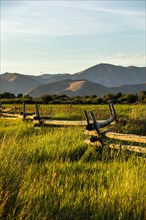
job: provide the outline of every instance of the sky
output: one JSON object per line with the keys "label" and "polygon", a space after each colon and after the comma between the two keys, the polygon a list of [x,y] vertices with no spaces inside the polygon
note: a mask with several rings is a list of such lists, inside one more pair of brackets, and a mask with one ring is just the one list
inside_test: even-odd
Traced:
{"label": "sky", "polygon": [[39,75],[45,73],[75,73],[95,65],[102,63],[106,63],[125,66],[146,66],[146,4],[145,0],[85,0],[66,0],[62,1],[40,0],[0,0],[1,24],[1,50],[1,60],[0,73],[9,72],[15,72],[23,74]]}

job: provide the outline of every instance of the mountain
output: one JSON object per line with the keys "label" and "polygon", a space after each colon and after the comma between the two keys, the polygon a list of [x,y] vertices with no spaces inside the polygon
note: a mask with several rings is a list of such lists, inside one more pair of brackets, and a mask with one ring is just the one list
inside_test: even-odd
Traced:
{"label": "mountain", "polygon": [[72,78],[74,80],[78,80],[82,79],[86,80],[103,85],[109,87],[113,87],[115,86],[128,84],[130,85],[134,84],[138,84],[146,82],[146,67],[127,67],[117,66],[109,64],[98,64],[100,65],[96,65],[89,68],[80,72],[74,74]]}
{"label": "mountain", "polygon": [[104,86],[98,84],[83,80],[79,80],[75,81],[71,80],[64,80],[66,81],[61,81],[47,84],[38,86],[29,92],[28,94],[33,97],[39,97],[45,94],[55,94],[59,95],[64,94],[70,96],[76,96],[91,95],[98,94],[99,97],[104,95],[110,92],[110,89],[109,89]]}
{"label": "mountain", "polygon": [[38,85],[42,84],[42,83],[34,78],[30,77],[29,76],[16,73],[5,73],[1,75],[0,76],[0,93],[7,92],[14,93],[16,95],[20,93],[25,94],[31,89],[38,86]]}

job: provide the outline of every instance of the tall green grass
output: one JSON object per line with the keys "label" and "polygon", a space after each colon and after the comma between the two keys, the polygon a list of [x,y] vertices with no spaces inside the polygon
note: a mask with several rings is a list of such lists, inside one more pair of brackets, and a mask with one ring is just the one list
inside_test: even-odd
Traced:
{"label": "tall green grass", "polygon": [[145,159],[137,157],[134,153],[122,152],[114,150],[109,151],[105,146],[102,158],[96,147],[87,146],[84,142],[85,138],[82,127],[48,127],[34,128],[31,122],[23,122],[19,120],[1,120],[0,141],[0,219],[28,219],[41,220],[92,219],[135,220],[139,219],[142,220],[146,218],[145,214],[146,210],[145,201],[146,190],[145,183]]}

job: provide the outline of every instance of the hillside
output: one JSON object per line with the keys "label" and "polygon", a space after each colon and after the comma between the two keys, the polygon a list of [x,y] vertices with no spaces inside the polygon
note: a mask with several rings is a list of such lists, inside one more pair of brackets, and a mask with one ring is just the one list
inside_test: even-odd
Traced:
{"label": "hillside", "polygon": [[87,81],[83,80],[74,81],[72,80],[64,80],[66,81],[61,81],[53,83],[45,84],[46,85],[41,85],[35,88],[28,93],[29,95],[33,97],[37,97],[41,96],[45,94],[64,94],[70,96],[74,96],[91,95],[98,94],[98,96],[102,96],[110,91],[109,89],[101,85]]}
{"label": "hillside", "polygon": [[0,93],[7,92],[14,93],[16,95],[20,93],[24,94],[28,92],[31,89],[38,86],[38,85],[42,84],[42,83],[34,78],[32,78],[28,76],[16,73],[5,73],[1,75],[0,76]]}

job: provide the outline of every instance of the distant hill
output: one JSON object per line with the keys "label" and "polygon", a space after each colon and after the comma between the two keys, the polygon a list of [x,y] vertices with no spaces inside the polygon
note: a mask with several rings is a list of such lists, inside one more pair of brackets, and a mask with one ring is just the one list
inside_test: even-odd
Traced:
{"label": "distant hill", "polygon": [[107,93],[110,92],[110,89],[109,89],[104,86],[98,84],[83,80],[79,80],[75,81],[71,80],[64,80],[66,81],[61,81],[47,84],[43,85],[41,85],[31,90],[28,94],[33,97],[37,97],[41,96],[45,94],[55,94],[59,95],[64,94],[70,96],[76,96],[91,95],[98,94],[98,96],[102,96]]}
{"label": "distant hill", "polygon": [[[61,74],[44,74],[37,76],[31,75],[27,75],[16,73],[5,73],[0,76],[0,93],[6,92],[10,92],[16,95],[20,93],[25,94],[33,94],[33,96],[38,96],[46,93],[55,94],[66,94],[71,96],[76,95],[86,95],[97,94],[102,97],[106,93],[110,93],[108,92],[114,93],[118,92],[127,93],[136,93],[142,90],[146,90],[145,86],[146,78],[146,67],[139,67],[131,66],[127,67],[117,66],[109,64],[98,64],[80,72],[71,75],[67,73]],[[49,82],[49,86],[47,85]]]}
{"label": "distant hill", "polygon": [[0,76],[0,93],[7,92],[14,93],[16,95],[20,93],[25,94],[31,89],[38,86],[38,85],[42,84],[42,83],[34,78],[32,78],[28,76],[16,73],[10,74],[12,73],[5,73],[1,75]]}

